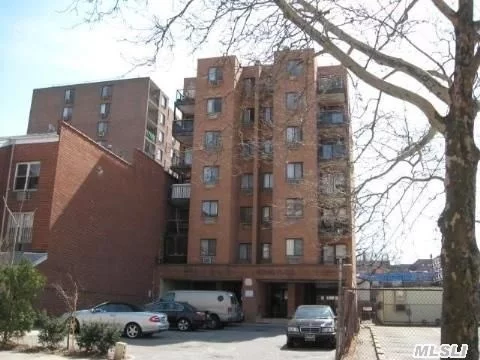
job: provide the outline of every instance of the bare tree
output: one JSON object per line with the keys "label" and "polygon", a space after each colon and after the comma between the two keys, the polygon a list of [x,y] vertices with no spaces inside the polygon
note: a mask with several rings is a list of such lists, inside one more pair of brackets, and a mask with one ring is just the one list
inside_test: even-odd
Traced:
{"label": "bare tree", "polygon": [[69,283],[68,287],[56,282],[53,286],[57,293],[64,303],[66,307],[68,315],[67,322],[68,329],[67,336],[67,350],[71,352],[75,351],[75,337],[78,330],[78,324],[73,314],[77,311],[77,307],[79,298],[79,287],[77,282],[73,278],[71,274],[68,274]]}
{"label": "bare tree", "polygon": [[[408,0],[382,0],[366,3],[348,0],[186,0],[175,2],[175,15],[167,19],[153,16],[153,26],[139,38],[146,46],[152,46],[152,56],[147,62],[154,63],[160,50],[173,45],[180,40],[187,40],[195,50],[213,37],[222,45],[225,52],[239,51],[246,58],[268,59],[272,51],[286,46],[293,48],[314,47],[321,54],[329,54],[349,70],[353,78],[379,91],[379,98],[392,98],[408,103],[421,112],[418,118],[426,119],[426,127],[421,128],[416,118],[407,122],[418,126],[415,132],[405,127],[401,136],[393,130],[403,126],[404,120],[397,118],[381,121],[382,116],[375,116],[373,122],[362,130],[375,136],[379,122],[390,125],[384,128],[391,138],[402,142],[401,148],[391,148],[392,156],[378,155],[384,167],[357,191],[365,188],[377,179],[387,177],[396,171],[405,172],[405,166],[410,167],[410,173],[390,180],[386,190],[363,197],[359,194],[359,212],[368,207],[388,214],[388,202],[382,202],[393,187],[408,191],[413,186],[420,186],[420,194],[424,199],[426,186],[436,180],[443,181],[445,206],[438,223],[442,236],[442,263],[444,278],[441,343],[467,343],[469,347],[468,359],[478,359],[478,316],[471,316],[477,314],[480,257],[475,237],[476,176],[479,152],[474,140],[474,125],[479,106],[476,96],[477,73],[480,62],[480,21],[474,18],[474,0],[432,0],[428,1]],[[87,21],[97,21],[106,16],[119,14],[129,3],[142,8],[143,2],[95,1],[84,2],[77,0],[73,5],[85,14]],[[389,141],[381,141],[386,148]],[[445,167],[444,176],[438,174]],[[431,153],[429,161],[424,158]]]}

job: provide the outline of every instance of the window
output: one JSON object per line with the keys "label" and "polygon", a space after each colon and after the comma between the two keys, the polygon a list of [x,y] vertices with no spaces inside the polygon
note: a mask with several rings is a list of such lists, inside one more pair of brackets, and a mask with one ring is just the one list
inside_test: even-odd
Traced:
{"label": "window", "polygon": [[218,67],[210,67],[208,71],[208,82],[211,84],[215,85],[219,83],[219,82],[223,80],[223,75],[222,68]]}
{"label": "window", "polygon": [[253,189],[253,174],[243,174],[241,178],[241,190],[245,192],[251,192]]}
{"label": "window", "polygon": [[201,239],[200,248],[200,255],[203,256],[215,256],[216,254],[216,239]]}
{"label": "window", "polygon": [[303,239],[287,239],[286,242],[286,255],[289,256],[303,256]]}
{"label": "window", "polygon": [[107,133],[108,127],[108,123],[104,121],[101,121],[97,123],[97,136],[100,137],[105,137]]}
{"label": "window", "polygon": [[266,206],[262,207],[262,223],[267,224],[271,223],[272,219],[272,207],[270,206]]}
{"label": "window", "polygon": [[162,108],[166,108],[167,107],[168,101],[167,96],[166,98],[163,94],[161,97],[161,104]]}
{"label": "window", "polygon": [[326,264],[334,264],[338,262],[338,258],[342,257],[341,258],[345,259],[347,256],[347,248],[345,244],[338,244],[334,246],[332,245],[327,245],[323,247],[323,263]]}
{"label": "window", "polygon": [[243,142],[240,144],[241,152],[242,157],[247,158],[252,157],[254,153],[254,145],[252,142],[248,141],[249,142]]}
{"label": "window", "polygon": [[262,246],[262,252],[261,254],[262,260],[270,260],[271,258],[271,248],[272,244],[270,243],[263,243]]}
{"label": "window", "polygon": [[252,223],[252,219],[253,209],[252,207],[241,207],[240,210],[240,220],[242,224],[250,224]]}
{"label": "window", "polygon": [[266,189],[271,190],[273,187],[273,173],[264,173],[263,176],[263,189]]}
{"label": "window", "polygon": [[210,98],[208,99],[207,100],[207,111],[208,115],[214,115],[222,112],[222,99],[220,98]]}
{"label": "window", "polygon": [[219,179],[219,167],[217,166],[207,166],[203,168],[203,180],[204,184],[210,185],[217,184]]}
{"label": "window", "polygon": [[100,113],[102,118],[104,118],[108,117],[110,110],[110,104],[108,103],[102,103],[100,106]]}
{"label": "window", "polygon": [[161,131],[159,131],[158,134],[158,140],[161,144],[162,143],[164,142],[164,138],[165,136],[163,132]]}
{"label": "window", "polygon": [[17,163],[16,167],[14,187],[14,191],[28,191],[37,190],[39,181],[40,167],[40,162],[32,162],[28,163]]}
{"label": "window", "polygon": [[268,124],[272,124],[273,122],[273,111],[272,107],[265,107],[264,109],[263,107],[264,122]]}
{"label": "window", "polygon": [[205,217],[210,218],[219,216],[218,215],[218,201],[202,201],[202,216]]}
{"label": "window", "polygon": [[345,234],[349,232],[348,225],[348,220],[347,211],[346,207],[339,207],[334,209],[330,208],[324,208],[320,210],[320,225],[319,223],[321,233],[328,233]]}
{"label": "window", "polygon": [[71,120],[73,111],[73,108],[69,107],[64,107],[63,110],[62,117],[63,121],[67,121]]}
{"label": "window", "polygon": [[296,162],[294,163],[288,163],[287,166],[287,181],[290,182],[297,182],[303,179],[303,163],[301,162]]}
{"label": "window", "polygon": [[[147,140],[145,140],[144,148],[144,152],[148,155],[153,158],[154,157],[156,152],[156,148],[155,144]],[[102,142],[102,146],[106,146],[106,142]]]}
{"label": "window", "polygon": [[346,189],[346,185],[345,176],[343,173],[338,173],[334,174],[321,174],[321,192],[325,194],[330,194],[345,193]]}
{"label": "window", "polygon": [[204,137],[204,146],[206,150],[215,150],[220,148],[221,144],[221,135],[220,131],[206,131]]}
{"label": "window", "polygon": [[74,89],[68,89],[66,90],[65,91],[65,97],[64,95],[65,104],[72,104],[74,103],[75,91]]}
{"label": "window", "polygon": [[245,96],[246,95],[252,95],[254,90],[255,80],[254,78],[246,78],[243,80]]}
{"label": "window", "polygon": [[291,199],[286,199],[286,216],[289,218],[298,218],[303,217],[304,211],[304,203],[303,199],[297,198],[289,198]]}
{"label": "window", "polygon": [[101,95],[102,99],[107,99],[111,97],[112,90],[111,86],[107,85],[108,86],[103,86],[101,90]]}
{"label": "window", "polygon": [[301,127],[287,127],[286,130],[286,140],[287,144],[297,144],[301,143],[302,139],[302,131]]}
{"label": "window", "polygon": [[254,117],[255,113],[254,108],[247,108],[242,110],[242,126],[248,127],[249,126],[253,126],[254,122]]}
{"label": "window", "polygon": [[161,162],[163,159],[163,151],[161,149],[157,149],[156,159]]}
{"label": "window", "polygon": [[330,141],[332,142],[322,142],[320,149],[320,158],[323,159],[336,159],[345,157],[346,153],[346,148],[343,139],[341,139],[336,142]]}
{"label": "window", "polygon": [[270,157],[273,153],[273,144],[272,140],[265,140],[263,143],[263,155],[266,156]]}
{"label": "window", "polygon": [[165,123],[166,119],[165,114],[161,113],[160,114],[160,123],[161,125],[165,125]]}
{"label": "window", "polygon": [[243,244],[239,244],[239,260],[242,261],[250,261],[251,259],[251,244],[247,243],[241,243]]}
{"label": "window", "polygon": [[298,110],[301,106],[303,103],[303,97],[300,93],[294,92],[290,92],[286,93],[286,108],[289,110]]}
{"label": "window", "polygon": [[7,232],[8,239],[10,244],[16,244],[16,251],[20,246],[19,245],[23,244],[27,244],[32,242],[32,233],[34,217],[34,212],[16,212],[9,216]]}
{"label": "window", "polygon": [[297,60],[292,60],[288,61],[287,66],[287,71],[290,76],[295,77],[302,75],[303,71],[303,61],[299,59],[295,59]]}

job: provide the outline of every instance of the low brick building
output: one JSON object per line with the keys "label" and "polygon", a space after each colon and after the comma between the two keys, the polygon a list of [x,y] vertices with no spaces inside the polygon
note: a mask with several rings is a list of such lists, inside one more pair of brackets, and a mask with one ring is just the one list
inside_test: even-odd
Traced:
{"label": "low brick building", "polygon": [[52,285],[58,283],[69,289],[73,278],[81,290],[80,307],[111,299],[139,302],[149,299],[155,280],[156,259],[159,255],[160,241],[165,229],[164,219],[168,218],[167,196],[171,178],[160,165],[140,151],[134,151],[132,163],[127,162],[99,145],[94,141],[69,125],[63,123],[58,134],[28,135],[5,139],[0,144],[0,191],[6,202],[1,203],[1,249],[4,255],[12,253],[34,254],[38,268],[48,277],[48,285],[41,306],[52,312],[61,312],[65,310]]}

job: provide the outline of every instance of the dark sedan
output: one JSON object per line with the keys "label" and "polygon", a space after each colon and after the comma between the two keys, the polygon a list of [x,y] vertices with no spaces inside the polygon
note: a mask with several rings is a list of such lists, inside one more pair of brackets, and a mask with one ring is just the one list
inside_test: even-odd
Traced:
{"label": "dark sedan", "polygon": [[289,321],[286,334],[287,336],[287,348],[302,343],[306,343],[327,342],[330,346],[335,347],[336,341],[335,316],[330,306],[326,305],[303,305],[298,307],[293,318]]}
{"label": "dark sedan", "polygon": [[182,302],[166,302],[160,301],[158,302],[150,303],[144,306],[147,311],[163,313],[167,315],[169,323],[181,331],[195,330],[204,326],[206,321],[206,314],[198,310],[190,304]]}

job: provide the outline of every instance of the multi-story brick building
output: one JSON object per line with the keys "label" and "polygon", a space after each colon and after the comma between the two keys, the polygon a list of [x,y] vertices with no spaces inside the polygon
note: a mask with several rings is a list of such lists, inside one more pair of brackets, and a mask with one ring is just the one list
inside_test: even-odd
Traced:
{"label": "multi-story brick building", "polygon": [[177,208],[166,233],[162,265],[158,267],[159,292],[174,288],[229,289],[241,296],[247,318],[263,317],[283,317],[291,314],[297,305],[333,301],[338,291],[339,263],[343,262],[343,283],[353,287],[355,279],[355,245],[352,232],[351,180],[351,144],[346,71],[340,66],[316,67],[314,50],[293,51],[285,50],[275,53],[273,64],[241,66],[235,56],[199,59],[196,77],[184,79],[184,88],[178,92],[175,105],[182,118],[174,120],[173,135],[182,145],[174,157],[172,167],[180,176],[180,183],[172,185],[171,203]]}
{"label": "multi-story brick building", "polygon": [[[79,307],[110,299],[126,300],[134,302],[146,301],[154,291],[156,260],[159,254],[162,234],[166,231],[165,218],[169,217],[168,192],[172,179],[163,167],[138,150],[133,152],[130,163],[104,148],[68,124],[62,123],[58,133],[19,136],[3,139],[0,143],[0,218],[0,260],[9,260],[12,250],[31,259],[48,278],[48,285],[42,306],[53,312],[66,311],[52,286],[57,282],[71,288],[70,276],[78,284],[80,291]],[[6,199],[7,208],[2,198]]]}
{"label": "multi-story brick building", "polygon": [[117,80],[60,86],[39,89],[35,89],[33,93],[27,134],[54,132],[60,120],[67,122],[110,150],[128,161],[132,160],[135,149],[140,149],[168,169],[171,161],[171,151],[176,146],[172,142],[172,124],[173,114],[172,109],[168,107],[169,100],[165,93],[149,78],[132,78],[134,79]]}

